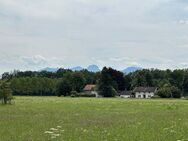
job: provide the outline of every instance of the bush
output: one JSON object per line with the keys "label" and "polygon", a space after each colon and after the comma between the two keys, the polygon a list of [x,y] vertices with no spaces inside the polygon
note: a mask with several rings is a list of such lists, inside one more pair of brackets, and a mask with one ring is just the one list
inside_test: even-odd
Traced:
{"label": "bush", "polygon": [[153,99],[157,99],[162,98],[158,95],[153,95],[155,96],[151,97]]}
{"label": "bush", "polygon": [[0,101],[1,99],[3,104],[7,104],[7,103],[11,104],[11,100],[13,99],[12,92],[10,87],[10,83],[4,82],[3,81],[0,85]]}
{"label": "bush", "polygon": [[103,86],[103,87],[99,93],[99,95],[103,96],[104,97],[115,97],[115,96],[117,93],[115,89],[111,86]]}
{"label": "bush", "polygon": [[71,97],[96,97],[96,95],[95,94],[85,93],[77,93],[76,91],[72,91],[71,93]]}
{"label": "bush", "polygon": [[171,89],[172,94],[173,98],[181,98],[182,94],[181,95],[181,90],[176,87],[173,86]]}
{"label": "bush", "polygon": [[87,93],[79,93],[79,97],[96,97],[96,95],[95,94]]}
{"label": "bush", "polygon": [[56,93],[56,95],[60,97],[61,95],[66,96],[70,96],[71,90],[72,90],[71,85],[67,82],[69,81],[63,80],[61,81],[57,84]]}
{"label": "bush", "polygon": [[186,96],[182,98],[185,100],[188,100],[188,96]]}
{"label": "bush", "polygon": [[167,86],[169,87],[164,87],[159,89],[157,93],[157,95],[161,97],[162,98],[181,98],[181,92],[177,87],[171,86]]}
{"label": "bush", "polygon": [[75,91],[71,91],[71,95],[69,96],[74,97],[78,97],[79,96],[77,92]]}
{"label": "bush", "polygon": [[164,88],[160,88],[157,92],[158,93],[156,94],[162,98],[168,98],[172,97],[171,94],[172,96],[171,92],[170,87],[162,87]]}

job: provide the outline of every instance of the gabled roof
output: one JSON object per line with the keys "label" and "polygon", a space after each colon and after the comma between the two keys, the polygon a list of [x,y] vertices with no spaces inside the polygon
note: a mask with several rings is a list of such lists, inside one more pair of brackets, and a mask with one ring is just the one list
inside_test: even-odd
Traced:
{"label": "gabled roof", "polygon": [[132,91],[122,91],[118,94],[121,95],[132,95]]}
{"label": "gabled roof", "polygon": [[87,84],[84,88],[83,90],[86,91],[91,91],[97,86],[92,84]]}
{"label": "gabled roof", "polygon": [[155,87],[137,87],[132,91],[135,92],[155,92],[157,88]]}

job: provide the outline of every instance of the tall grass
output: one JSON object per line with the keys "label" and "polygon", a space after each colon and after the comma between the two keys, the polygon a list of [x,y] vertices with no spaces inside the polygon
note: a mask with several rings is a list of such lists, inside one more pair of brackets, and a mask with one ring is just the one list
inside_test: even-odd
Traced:
{"label": "tall grass", "polygon": [[0,141],[74,141],[167,141],[188,140],[188,101],[184,100],[139,100],[117,99],[76,98],[68,98],[46,97],[16,97],[14,105],[8,105],[6,106],[0,105]]}

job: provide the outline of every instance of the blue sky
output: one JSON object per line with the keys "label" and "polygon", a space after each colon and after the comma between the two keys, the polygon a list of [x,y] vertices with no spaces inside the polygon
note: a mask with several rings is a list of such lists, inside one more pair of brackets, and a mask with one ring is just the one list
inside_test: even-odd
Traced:
{"label": "blue sky", "polygon": [[138,66],[146,68],[158,68],[162,69],[171,68],[171,69],[188,67],[188,0],[98,0],[12,0],[0,0],[0,72],[9,71],[14,69],[27,70],[38,70],[47,67],[64,67],[66,68],[79,65],[85,67],[90,64],[95,64],[101,67],[106,66],[110,66],[120,70],[129,66]]}

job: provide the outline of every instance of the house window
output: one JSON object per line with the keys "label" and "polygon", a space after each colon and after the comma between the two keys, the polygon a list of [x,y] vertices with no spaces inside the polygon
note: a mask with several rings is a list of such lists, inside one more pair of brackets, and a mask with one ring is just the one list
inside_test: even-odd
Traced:
{"label": "house window", "polygon": [[138,95],[138,98],[141,98],[141,95]]}
{"label": "house window", "polygon": [[148,95],[148,98],[151,98],[151,95]]}

